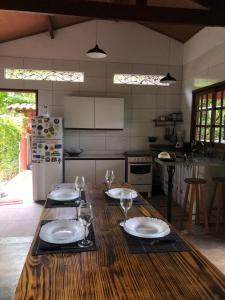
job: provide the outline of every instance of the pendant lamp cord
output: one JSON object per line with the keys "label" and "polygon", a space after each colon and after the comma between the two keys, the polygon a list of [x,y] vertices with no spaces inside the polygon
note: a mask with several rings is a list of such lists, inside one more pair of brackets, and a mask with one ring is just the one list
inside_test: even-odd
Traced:
{"label": "pendant lamp cord", "polygon": [[98,24],[96,19],[96,29],[95,38],[96,42],[95,40],[97,46],[97,38]]}
{"label": "pendant lamp cord", "polygon": [[169,51],[168,64],[168,69],[170,69],[170,63],[171,49],[171,40],[169,37]]}

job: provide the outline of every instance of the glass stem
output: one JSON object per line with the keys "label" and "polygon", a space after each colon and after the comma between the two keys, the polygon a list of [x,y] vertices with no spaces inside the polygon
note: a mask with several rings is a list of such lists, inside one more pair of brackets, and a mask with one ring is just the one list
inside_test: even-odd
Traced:
{"label": "glass stem", "polygon": [[84,240],[86,243],[87,239],[87,225],[84,225],[85,231],[85,236]]}
{"label": "glass stem", "polygon": [[79,189],[79,199],[81,202],[81,189]]}
{"label": "glass stem", "polygon": [[127,215],[128,211],[126,209],[125,211],[125,219],[124,226],[126,223],[127,219]]}
{"label": "glass stem", "polygon": [[78,211],[77,207],[75,207],[76,211],[76,218],[74,219],[78,220]]}

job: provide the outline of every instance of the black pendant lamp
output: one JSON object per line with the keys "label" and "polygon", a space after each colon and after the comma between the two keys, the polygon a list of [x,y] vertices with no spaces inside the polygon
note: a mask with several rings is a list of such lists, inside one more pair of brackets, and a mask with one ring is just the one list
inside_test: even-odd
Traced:
{"label": "black pendant lamp", "polygon": [[101,59],[107,57],[107,55],[105,51],[100,48],[99,47],[97,43],[97,20],[96,22],[96,43],[95,47],[87,51],[86,56],[87,54],[87,57],[95,59]]}
{"label": "black pendant lamp", "polygon": [[[176,83],[176,79],[169,74],[171,73],[167,73],[166,76],[165,75],[162,79],[161,77],[160,83],[168,84],[172,84]],[[168,65],[170,65],[170,61],[171,49],[171,40],[169,40],[169,52]]]}
{"label": "black pendant lamp", "polygon": [[165,77],[161,78],[160,83],[165,83],[172,84],[176,83],[176,79],[169,74],[171,73],[167,73],[167,75]]}

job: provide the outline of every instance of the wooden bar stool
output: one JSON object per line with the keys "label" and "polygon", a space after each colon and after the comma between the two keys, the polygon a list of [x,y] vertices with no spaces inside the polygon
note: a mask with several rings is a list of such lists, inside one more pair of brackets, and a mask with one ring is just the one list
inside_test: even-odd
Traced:
{"label": "wooden bar stool", "polygon": [[209,221],[212,214],[212,212],[215,206],[216,212],[216,233],[219,229],[219,227],[220,221],[224,210],[224,221],[225,219],[225,177],[213,177],[212,179],[215,184],[215,186],[214,190],[210,204],[209,213],[209,217],[208,215]]}
{"label": "wooden bar stool", "polygon": [[192,221],[194,202],[196,205],[196,224],[200,224],[200,218],[201,212],[202,210],[205,229],[205,233],[208,233],[208,220],[207,207],[205,201],[203,189],[203,186],[206,182],[207,181],[201,178],[187,178],[183,181],[188,184],[187,185],[184,199],[184,203],[182,215],[182,223],[184,220],[184,215],[187,207],[189,195],[190,195],[189,209],[188,212],[188,228],[190,232],[192,228]]}

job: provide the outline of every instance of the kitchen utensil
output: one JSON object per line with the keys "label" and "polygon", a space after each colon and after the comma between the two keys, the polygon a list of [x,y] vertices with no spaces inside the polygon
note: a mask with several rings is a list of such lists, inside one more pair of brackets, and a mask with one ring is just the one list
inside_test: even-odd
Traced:
{"label": "kitchen utensil", "polygon": [[106,170],[105,179],[105,180],[107,187],[108,191],[111,187],[111,183],[112,184],[115,178],[114,171],[112,170]]}
{"label": "kitchen utensil", "polygon": [[125,226],[127,219],[127,215],[128,211],[132,206],[133,202],[132,191],[121,191],[120,198],[120,205],[124,212],[125,216],[125,220],[120,223],[120,226]]}
{"label": "kitchen utensil", "polygon": [[56,220],[47,223],[41,227],[41,229],[39,235],[42,240],[49,243],[58,244],[66,244],[75,242],[83,239],[85,234],[84,228],[80,222],[76,220]]}
{"label": "kitchen utensil", "polygon": [[154,238],[163,237],[169,234],[170,232],[170,228],[168,224],[160,219],[148,217],[136,217],[130,219],[126,221],[124,228],[125,231],[130,234],[138,237],[147,238]]}
{"label": "kitchen utensil", "polygon": [[133,199],[137,197],[138,195],[136,191],[131,189],[125,188],[114,188],[109,190],[106,193],[108,196],[114,199],[120,199],[121,193],[122,192],[124,193],[124,197],[128,197],[130,191],[132,193],[132,197]]}
{"label": "kitchen utensil", "polygon": [[93,246],[93,241],[87,239],[88,233],[88,228],[91,224],[94,218],[93,213],[92,206],[90,203],[85,207],[79,207],[78,212],[78,218],[80,222],[83,226],[85,234],[84,239],[78,243],[78,246],[83,248],[85,247],[89,247]]}
{"label": "kitchen utensil", "polygon": [[61,188],[53,191],[49,194],[48,194],[47,198],[56,201],[72,201],[78,198],[79,196],[79,192],[73,189],[65,189]]}

